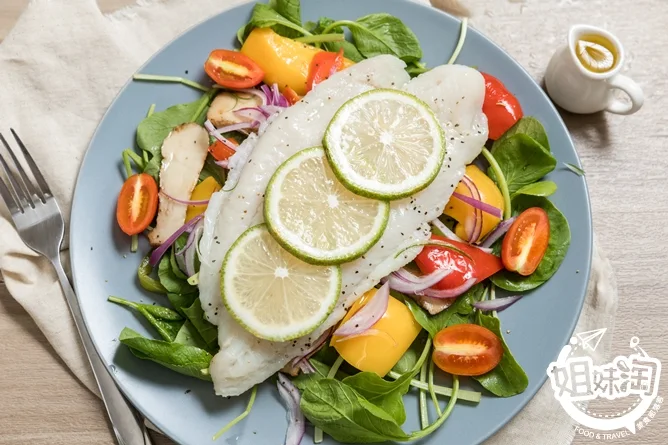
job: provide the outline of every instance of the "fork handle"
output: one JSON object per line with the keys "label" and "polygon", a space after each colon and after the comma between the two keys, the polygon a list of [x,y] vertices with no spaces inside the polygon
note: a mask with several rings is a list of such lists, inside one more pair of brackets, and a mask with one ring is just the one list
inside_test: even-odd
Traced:
{"label": "fork handle", "polygon": [[113,380],[107,368],[102,361],[95,348],[84,322],[78,300],[63,269],[60,260],[57,256],[50,259],[56,271],[67,302],[84,347],[89,362],[91,366],[114,432],[119,445],[151,445],[152,443],[143,420],[135,409],[122,394]]}

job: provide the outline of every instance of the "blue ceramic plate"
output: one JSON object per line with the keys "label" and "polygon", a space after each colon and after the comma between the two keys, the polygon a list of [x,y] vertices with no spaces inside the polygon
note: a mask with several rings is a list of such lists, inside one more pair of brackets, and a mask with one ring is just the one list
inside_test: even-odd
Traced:
{"label": "blue ceramic plate", "polygon": [[[115,218],[116,197],[123,181],[120,159],[122,149],[133,146],[136,127],[154,102],[160,111],[171,105],[195,100],[200,93],[182,85],[129,82],[108,110],[91,143],[79,175],[71,218],[71,257],[75,283],[87,325],[103,360],[113,369],[116,380],[130,400],[155,424],[178,443],[193,445],[209,444],[214,433],[244,410],[248,396],[227,399],[214,396],[212,384],[180,375],[151,362],[139,360],[116,341],[120,331],[127,326],[150,337],[155,333],[133,312],[106,302],[108,294],[165,305],[163,297],[143,292],[136,280],[136,270],[143,254],[129,254],[129,239],[118,229]],[[550,281],[500,315],[509,346],[529,377],[529,386],[523,394],[506,399],[487,396],[476,406],[459,402],[445,425],[422,443],[455,443],[464,445],[480,443],[502,427],[523,408],[545,381],[547,367],[572,334],[584,300],[592,249],[591,217],[585,180],[560,166],[548,178],[558,184],[558,191],[550,198],[568,219],[572,232],[572,243],[562,266]],[[387,12],[401,18],[417,35],[424,50],[424,60],[428,66],[440,65],[448,59],[458,38],[460,22],[453,17],[405,0],[303,0],[304,21],[326,16],[338,19],[353,19],[369,13]],[[536,116],[546,128],[554,154],[559,162],[580,164],[573,144],[559,115],[541,89],[523,69],[502,50],[475,30],[470,30],[458,63],[475,66],[500,78],[518,97],[526,115]],[[140,71],[147,73],[181,76],[204,82],[203,62],[213,48],[235,48],[235,31],[249,19],[252,3],[220,14],[191,29],[157,53]],[[227,433],[218,443],[250,444],[282,444],[287,424],[285,410],[273,385],[265,384],[259,390],[258,399],[250,416]],[[408,395],[406,431],[418,430],[417,397]],[[140,244],[140,252],[148,252],[148,244]]]}

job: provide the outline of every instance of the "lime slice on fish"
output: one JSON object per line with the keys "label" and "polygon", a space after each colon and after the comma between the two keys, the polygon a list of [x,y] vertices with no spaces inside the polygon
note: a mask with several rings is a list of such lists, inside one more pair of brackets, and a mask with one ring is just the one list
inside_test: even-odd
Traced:
{"label": "lime slice on fish", "polygon": [[347,102],[339,109],[327,128],[324,139],[324,145],[334,173],[348,189],[363,196],[389,200],[405,197],[425,188],[432,182],[440,170],[445,154],[445,140],[443,130],[429,106],[414,96],[397,90],[375,89],[355,97]]}
{"label": "lime slice on fish", "polygon": [[250,228],[237,239],[226,255],[221,272],[221,290],[223,302],[231,315],[247,330],[257,337],[273,341],[284,341],[300,337],[313,331],[325,320],[334,307],[339,295],[341,283],[341,272],[339,266],[318,266],[305,263],[282,248],[268,231],[266,225],[262,224]]}
{"label": "lime slice on fish", "polygon": [[274,174],[266,190],[264,214],[269,231],[283,247],[299,258],[311,264],[338,264],[356,259],[370,249],[380,238],[387,224],[390,206],[387,202],[356,195],[343,186],[334,175],[322,147],[314,147],[297,153],[282,164]]}

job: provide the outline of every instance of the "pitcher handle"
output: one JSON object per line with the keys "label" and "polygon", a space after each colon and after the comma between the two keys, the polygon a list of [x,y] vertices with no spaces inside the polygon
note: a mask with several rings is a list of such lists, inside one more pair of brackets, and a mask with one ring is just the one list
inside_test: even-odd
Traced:
{"label": "pitcher handle", "polygon": [[630,103],[625,102],[618,99],[613,99],[606,109],[608,111],[616,114],[625,115],[633,114],[641,108],[644,102],[644,95],[642,90],[638,84],[629,77],[619,74],[608,80],[609,88],[614,89],[619,89],[625,92],[630,97]]}

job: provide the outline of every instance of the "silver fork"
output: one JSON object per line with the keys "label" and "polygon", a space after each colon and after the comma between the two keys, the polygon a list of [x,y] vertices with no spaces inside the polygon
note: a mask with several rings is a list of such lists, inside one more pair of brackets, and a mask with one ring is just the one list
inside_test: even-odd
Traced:
{"label": "silver fork", "polygon": [[43,176],[21,140],[13,129],[10,129],[37,184],[32,182],[4,137],[0,133],[0,139],[7,150],[18,174],[14,174],[0,153],[0,164],[8,179],[8,185],[0,177],[0,195],[8,207],[15,225],[23,242],[33,250],[49,259],[55,269],[96,380],[114,432],[120,445],[151,445],[151,441],[142,418],[122,395],[94,347],[92,340],[84,323],[79,303],[60,262],[59,253],[64,233],[64,222],[60,209]]}

